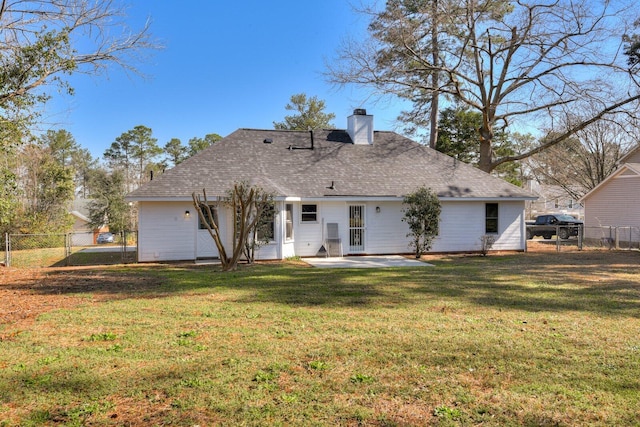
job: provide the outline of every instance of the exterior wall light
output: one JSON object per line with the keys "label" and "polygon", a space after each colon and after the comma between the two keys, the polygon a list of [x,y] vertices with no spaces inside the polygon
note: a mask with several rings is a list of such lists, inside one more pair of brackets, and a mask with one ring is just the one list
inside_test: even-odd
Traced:
{"label": "exterior wall light", "polygon": [[376,213],[380,213],[381,210],[379,206],[378,206],[375,208],[376,212]]}
{"label": "exterior wall light", "polygon": [[186,210],[184,215],[185,215],[186,218],[189,218],[190,216],[190,211],[188,210]]}

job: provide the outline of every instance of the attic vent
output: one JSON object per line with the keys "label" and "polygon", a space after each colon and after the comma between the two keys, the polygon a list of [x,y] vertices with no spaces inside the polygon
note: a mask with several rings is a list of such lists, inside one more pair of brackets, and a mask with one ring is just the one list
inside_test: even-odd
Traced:
{"label": "attic vent", "polygon": [[263,143],[268,144],[270,144],[274,141],[270,138],[265,138],[263,141]]}
{"label": "attic vent", "polygon": [[367,109],[354,109],[353,115],[367,115],[366,110]]}

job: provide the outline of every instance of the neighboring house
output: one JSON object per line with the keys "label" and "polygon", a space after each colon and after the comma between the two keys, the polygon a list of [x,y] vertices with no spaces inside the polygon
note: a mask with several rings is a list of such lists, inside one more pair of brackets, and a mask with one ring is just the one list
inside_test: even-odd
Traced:
{"label": "neighboring house", "polygon": [[[640,146],[639,146],[620,159],[620,165],[615,172],[579,200],[584,204],[585,212],[585,238],[604,238],[636,242],[640,241]],[[625,236],[613,235],[615,228],[619,228]]]}
{"label": "neighboring house", "polygon": [[74,223],[71,230],[75,233],[89,233],[93,231],[90,225],[90,219],[79,211],[74,210],[70,212],[74,219]]}
{"label": "neighboring house", "polygon": [[[192,192],[201,193],[205,189],[210,200],[223,197],[235,182],[246,181],[275,195],[274,238],[258,250],[257,259],[282,259],[293,256],[309,257],[321,254],[327,233],[327,223],[336,224],[344,255],[410,253],[407,223],[403,222],[403,197],[422,186],[429,187],[437,193],[442,205],[440,232],[431,250],[435,252],[464,252],[481,250],[481,237],[486,234],[494,234],[496,239],[493,250],[525,250],[525,201],[535,199],[531,193],[393,132],[373,131],[373,117],[361,109],[348,118],[348,130],[289,131],[240,129],[129,194],[126,200],[138,202],[139,261],[188,260],[218,256],[217,250],[207,231],[201,225],[192,201]],[[217,204],[217,220],[227,244],[231,245],[232,221],[229,209]]]}
{"label": "neighboring house", "polygon": [[527,202],[527,206],[526,210],[528,219],[535,219],[538,215],[550,213],[563,213],[573,216],[578,219],[584,218],[584,209],[581,203],[574,199],[565,189],[560,186],[555,185],[541,184],[534,180],[529,180],[526,185],[527,189],[537,195],[538,199],[533,201]]}
{"label": "neighboring house", "polygon": [[74,200],[72,210],[70,213],[74,219],[74,223],[72,227],[72,246],[83,246],[96,244],[97,237],[100,232],[110,231],[108,227],[104,225],[95,229],[90,226],[90,220],[88,217],[89,212],[87,206],[88,200],[79,198]]}

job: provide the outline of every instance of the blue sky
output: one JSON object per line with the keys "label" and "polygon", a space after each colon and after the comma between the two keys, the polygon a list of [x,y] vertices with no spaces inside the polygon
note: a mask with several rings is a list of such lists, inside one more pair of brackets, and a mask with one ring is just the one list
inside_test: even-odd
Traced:
{"label": "blue sky", "polygon": [[367,22],[366,17],[355,12],[348,0],[307,1],[303,0],[246,1],[198,0],[171,2],[164,0],[132,0],[128,13],[131,26],[139,29],[149,17],[153,35],[165,46],[138,67],[148,78],[127,74],[116,68],[111,69],[107,77],[73,76],[70,81],[75,90],[74,96],[57,95],[47,108],[47,120],[53,127],[69,130],[81,146],[89,149],[95,157],[100,157],[118,135],[138,125],[150,126],[161,147],[173,137],[181,139],[184,144],[192,137],[215,133],[225,136],[241,127],[273,129],[273,121],[281,121],[288,113],[284,108],[293,94],[304,93],[326,100],[326,112],[337,114],[333,124],[340,129],[346,127],[346,117],[356,108],[366,108],[368,113],[374,115],[375,127],[380,130],[393,130],[401,108],[399,103],[387,102],[374,103],[368,96],[370,92],[362,88],[336,89],[326,82],[322,74],[325,69],[325,62],[333,58],[342,38],[363,36]]}

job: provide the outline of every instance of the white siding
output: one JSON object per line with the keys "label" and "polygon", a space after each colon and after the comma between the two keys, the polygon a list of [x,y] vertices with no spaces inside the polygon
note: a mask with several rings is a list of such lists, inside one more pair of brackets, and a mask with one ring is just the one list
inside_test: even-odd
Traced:
{"label": "white siding", "polygon": [[[326,233],[326,223],[335,222],[339,224],[339,231],[343,242],[345,242],[348,236],[346,228],[345,214],[346,206],[345,202],[327,202],[323,203],[315,202],[294,203],[294,242],[295,254],[298,256],[315,256],[318,252],[323,244],[323,223],[325,228],[324,232]],[[300,213],[302,204],[316,204],[318,207],[317,218],[317,222],[302,222]]]}
{"label": "white siding", "polygon": [[595,227],[606,227],[610,226],[627,227],[627,226],[636,227],[640,226],[640,177],[636,175],[634,176],[615,176],[586,198],[584,202],[585,206],[585,237],[600,237]]}
{"label": "white siding", "polygon": [[[485,233],[485,202],[443,202],[439,235],[434,242],[432,252],[461,252],[481,250],[481,238]],[[411,253],[408,225],[403,221],[402,202],[371,202],[363,203],[366,207],[366,220],[365,254],[400,254]],[[322,243],[322,223],[326,232],[326,223],[337,222],[342,240],[344,253],[348,253],[349,226],[348,219],[348,206],[356,203],[330,202],[319,204],[319,221],[313,224],[296,222],[295,249],[297,256],[315,256]],[[524,226],[524,201],[517,202],[500,202],[497,239],[493,246],[493,250],[525,250]]]}
{"label": "white siding", "polygon": [[[138,228],[139,232],[138,251],[139,260],[143,262],[180,260],[195,260],[195,239],[197,224],[197,215],[192,204],[185,202],[139,202],[139,221]],[[189,217],[184,216],[187,210],[191,211]]]}
{"label": "white siding", "polygon": [[[367,204],[366,227],[366,253],[375,254],[412,253],[409,245],[410,239],[406,236],[409,232],[409,228],[406,222],[402,221],[404,215],[401,202],[385,202],[375,203],[376,202]],[[376,207],[380,208],[378,213]]]}
{"label": "white siding", "polygon": [[279,253],[278,246],[275,242],[270,242],[270,243],[260,246],[256,251],[255,255],[255,259],[260,260],[267,260],[280,259]]}
{"label": "white siding", "polygon": [[[295,255],[304,257],[316,256],[323,243],[323,226],[332,222],[338,223],[344,253],[348,255],[349,243],[349,204],[365,204],[365,254],[404,254],[411,253],[408,225],[402,221],[402,202],[367,202],[353,203],[329,201],[318,204],[318,221],[311,223],[301,221],[299,202],[294,203],[294,232],[292,241],[280,244],[284,239],[282,210],[285,204],[278,203],[275,231],[276,241],[260,248],[256,255],[257,259],[281,259]],[[190,203],[150,202],[140,202],[139,239],[139,261],[186,260],[196,259],[197,218]],[[479,251],[481,247],[481,238],[485,233],[485,202],[443,202],[440,229],[440,234],[434,242],[432,252],[462,252]],[[524,250],[524,202],[499,202],[499,231],[493,250]],[[219,215],[221,224],[225,229],[225,245],[231,245],[232,232],[231,215],[221,209]],[[189,218],[184,217],[185,210],[193,211]]]}
{"label": "white siding", "polygon": [[[481,239],[485,234],[485,202],[468,202],[443,202],[440,226],[440,234],[436,239],[432,248],[432,252],[453,252],[480,251],[482,247]],[[524,250],[524,202],[500,202],[498,208],[498,233],[492,250]]]}

